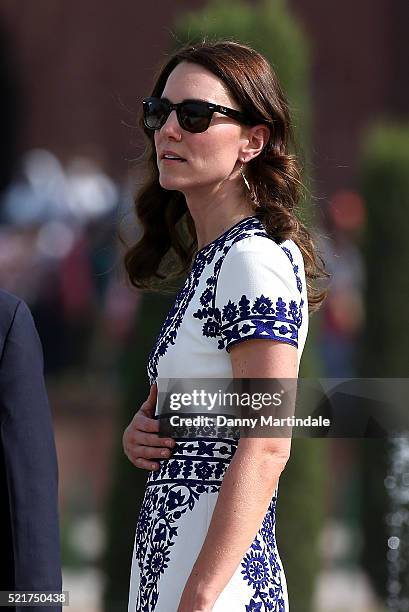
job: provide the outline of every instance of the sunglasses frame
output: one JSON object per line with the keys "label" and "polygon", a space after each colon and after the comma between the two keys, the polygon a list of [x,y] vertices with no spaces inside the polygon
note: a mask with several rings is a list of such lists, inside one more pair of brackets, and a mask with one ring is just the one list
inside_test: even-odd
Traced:
{"label": "sunglasses frame", "polygon": [[[173,104],[166,98],[160,98],[152,96],[143,99],[143,114],[144,124],[147,129],[154,131],[161,129],[166,122],[170,114],[174,110],[176,110],[177,118],[181,128],[191,133],[202,133],[207,130],[210,125],[214,112],[218,112],[224,115],[234,119],[241,123],[248,125],[252,125],[255,123],[245,113],[220,105],[198,99],[186,99],[179,103]],[[194,131],[186,129],[183,125],[183,120],[181,110],[184,104],[198,103],[203,105],[210,112],[207,126],[204,130]],[[146,112],[150,101],[152,100],[164,102],[167,104],[169,112],[164,116],[165,118],[159,127],[153,128],[148,125],[146,119]]]}

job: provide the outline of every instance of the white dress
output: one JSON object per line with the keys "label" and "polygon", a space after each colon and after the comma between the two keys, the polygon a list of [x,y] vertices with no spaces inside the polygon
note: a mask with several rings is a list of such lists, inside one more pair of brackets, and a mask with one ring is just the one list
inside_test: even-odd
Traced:
{"label": "white dress", "polygon": [[[308,308],[304,267],[301,252],[293,241],[287,240],[279,244],[267,234],[259,218],[252,216],[240,221],[197,253],[190,272],[164,323],[148,361],[149,383],[157,382],[159,391],[161,379],[175,378],[232,378],[231,360],[228,351],[233,344],[252,338],[275,339],[297,347],[299,364],[308,331]],[[138,518],[132,562],[128,612],[176,612],[184,587],[205,539],[223,478],[238,444],[238,439],[201,437],[192,439],[175,438],[177,443],[169,459],[159,460],[160,469],[149,474],[143,504]],[[216,601],[212,612],[289,611],[286,581],[275,539],[275,512],[278,485],[259,530],[232,577]]]}

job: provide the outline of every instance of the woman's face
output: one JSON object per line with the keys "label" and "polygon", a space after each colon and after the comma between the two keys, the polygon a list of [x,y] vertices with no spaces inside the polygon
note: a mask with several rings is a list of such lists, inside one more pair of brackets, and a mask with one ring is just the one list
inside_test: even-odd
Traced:
{"label": "woman's face", "polygon": [[[160,130],[156,130],[154,134],[160,185],[165,189],[182,191],[185,195],[202,189],[209,190],[216,187],[231,174],[243,148],[249,143],[246,138],[248,127],[241,125],[235,120],[218,113],[213,114],[209,127],[204,133],[191,133],[182,129],[177,120],[176,111],[173,110]],[[167,98],[171,103],[178,103],[188,99],[199,99],[240,110],[223,82],[212,73],[200,65],[189,62],[180,62],[169,76],[161,97]],[[162,160],[163,151],[170,151],[187,160],[182,162]]]}

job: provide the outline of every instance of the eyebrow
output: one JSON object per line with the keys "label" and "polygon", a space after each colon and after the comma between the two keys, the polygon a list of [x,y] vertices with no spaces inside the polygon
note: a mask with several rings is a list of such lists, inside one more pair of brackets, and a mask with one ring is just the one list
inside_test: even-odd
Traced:
{"label": "eyebrow", "polygon": [[[181,102],[177,103],[178,104],[185,102],[201,102],[218,105],[219,106],[225,106],[227,105],[217,103],[207,99],[197,98],[184,98]],[[163,96],[160,96],[160,99],[165,99],[171,103],[172,104],[176,104],[176,103],[171,100],[166,96],[161,95]]]}

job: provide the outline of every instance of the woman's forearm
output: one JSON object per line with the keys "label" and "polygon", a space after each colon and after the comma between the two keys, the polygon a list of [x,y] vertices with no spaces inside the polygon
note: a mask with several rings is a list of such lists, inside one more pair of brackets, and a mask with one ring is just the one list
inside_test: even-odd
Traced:
{"label": "woman's forearm", "polygon": [[200,600],[201,593],[204,600],[215,600],[231,578],[245,553],[253,541],[256,534],[260,528],[286,461],[273,453],[266,451],[261,439],[239,442],[236,452],[225,474],[206,537],[199,555],[194,565],[187,584],[197,592]]}

